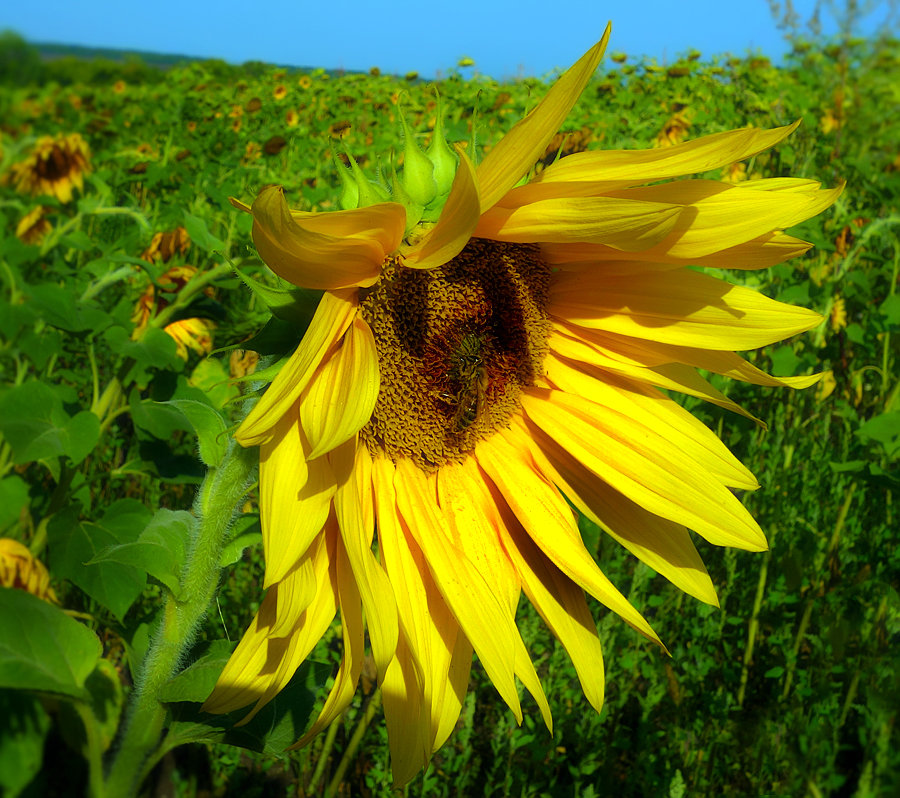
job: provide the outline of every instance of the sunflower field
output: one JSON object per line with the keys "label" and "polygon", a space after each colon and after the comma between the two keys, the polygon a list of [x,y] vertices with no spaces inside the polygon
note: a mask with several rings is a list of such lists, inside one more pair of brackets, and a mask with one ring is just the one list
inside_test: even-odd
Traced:
{"label": "sunflower field", "polygon": [[[606,690],[599,715],[588,703],[571,660],[529,601],[520,601],[514,617],[554,717],[551,733],[525,692],[520,726],[477,658],[452,733],[406,784],[394,787],[380,676],[370,654],[338,719],[302,747],[289,750],[316,718],[339,675],[349,622],[334,622],[280,692],[247,722],[245,710],[204,711],[213,687],[265,596],[261,489],[255,475],[256,448],[237,448],[231,439],[252,398],[296,347],[315,316],[322,291],[289,285],[262,262],[251,204],[268,186],[280,185],[291,208],[310,214],[345,208],[355,169],[388,185],[409,137],[429,152],[438,131],[477,165],[545,95],[556,77],[495,82],[463,62],[431,82],[409,75],[349,74],[208,61],[149,67],[138,60],[41,60],[13,35],[0,39],[0,595],[0,796],[581,796],[900,796],[900,519],[893,503],[900,493],[900,46],[896,40],[797,43],[781,67],[760,56],[708,59],[693,51],[664,67],[611,49],[531,171],[533,177],[571,154],[603,150],[661,150],[733,129],[799,126],[776,146],[701,175],[733,186],[763,178],[801,177],[844,189],[829,208],[787,231],[815,246],[797,258],[758,271],[707,267],[705,272],[821,315],[817,327],[744,355],[753,366],[777,377],[825,374],[804,390],[746,384],[704,371],[719,401],[671,393],[747,466],[762,488],[735,492],[767,535],[767,552],[737,551],[696,539],[720,605],[697,602],[633,557],[582,512],[576,516],[583,543],[610,580],[653,626],[666,649],[650,643],[596,601],[588,601],[604,652]],[[460,429],[473,424],[483,402],[478,342],[468,337],[450,378],[469,394],[451,415]],[[211,547],[197,531],[197,519],[220,512],[227,536]],[[202,560],[207,581],[184,577]],[[211,506],[213,495],[229,499],[225,510]]]}

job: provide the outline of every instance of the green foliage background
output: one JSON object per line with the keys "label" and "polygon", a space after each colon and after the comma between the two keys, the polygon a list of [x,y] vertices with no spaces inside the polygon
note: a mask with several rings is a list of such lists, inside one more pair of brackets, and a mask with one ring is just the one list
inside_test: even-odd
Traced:
{"label": "green foliage background", "polygon": [[[737,127],[804,123],[786,143],[745,163],[747,176],[804,176],[848,187],[834,208],[791,232],[817,244],[808,256],[766,271],[727,274],[775,298],[817,309],[827,319],[817,330],[751,356],[754,364],[780,375],[832,370],[833,378],[803,393],[715,383],[769,425],[767,432],[746,419],[691,401],[686,402],[750,466],[764,487],[744,499],[769,536],[771,551],[756,555],[698,544],[719,590],[721,610],[690,601],[585,522],[582,531],[605,571],[652,623],[673,655],[669,659],[599,607],[596,616],[606,653],[607,700],[600,717],[587,707],[567,657],[523,600],[519,624],[551,702],[556,726],[551,738],[532,707],[519,730],[477,663],[459,727],[404,795],[577,796],[787,795],[870,796],[900,795],[900,746],[896,726],[900,701],[897,496],[900,410],[898,373],[900,232],[900,60],[896,41],[800,45],[780,69],[759,57],[707,61],[692,53],[670,66],[608,58],[571,114],[554,148],[648,148],[667,125],[691,138]],[[269,287],[280,287],[251,247],[248,216],[232,209],[229,196],[249,202],[265,184],[281,183],[293,208],[334,209],[339,188],[333,159],[348,150],[373,177],[400,148],[399,105],[424,143],[437,113],[432,87],[413,76],[334,74],[187,62],[166,71],[108,61],[41,64],[7,38],[0,68],[0,176],[25,157],[41,134],[80,133],[90,145],[93,168],[73,203],[18,194],[8,177],[0,186],[0,535],[19,540],[49,566],[54,586],[67,613],[16,591],[0,591],[0,641],[22,638],[16,624],[39,624],[43,643],[29,654],[0,642],[0,647],[0,788],[4,795],[75,795],[91,788],[85,758],[110,750],[122,708],[165,592],[177,589],[194,492],[206,465],[217,462],[221,420],[232,418],[239,389],[228,381],[228,354],[180,359],[164,324],[193,317],[215,321],[215,347],[232,347],[265,329],[247,348],[277,356],[300,337],[296,324],[269,321],[267,306],[235,276],[230,264]],[[282,711],[242,737],[222,726],[197,732],[196,701],[257,608],[262,594],[258,521],[251,501],[234,529],[221,588],[191,659],[195,667],[163,690],[175,724],[147,787],[180,795],[391,795],[386,735],[375,693],[362,690],[345,717],[303,752],[279,753],[302,730],[310,705],[338,657],[340,634],[326,636],[313,658],[325,665],[298,673],[290,717]],[[477,158],[545,94],[546,80],[505,84],[452,70],[439,81],[449,140],[465,141]],[[188,231],[191,247],[168,264],[140,260],[155,232]],[[39,203],[53,227],[38,244],[16,238],[17,224]],[[151,281],[160,299],[146,333],[134,340],[133,308]],[[176,288],[159,279],[172,264],[194,266],[199,276]]]}

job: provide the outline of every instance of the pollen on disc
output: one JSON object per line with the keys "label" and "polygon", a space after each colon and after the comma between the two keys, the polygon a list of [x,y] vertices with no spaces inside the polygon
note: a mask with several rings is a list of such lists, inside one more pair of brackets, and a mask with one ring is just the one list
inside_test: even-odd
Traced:
{"label": "pollen on disc", "polygon": [[361,301],[361,313],[373,331],[378,353],[381,389],[371,420],[360,433],[372,453],[413,460],[422,470],[431,471],[446,463],[462,461],[481,439],[508,424],[510,416],[519,410],[519,392],[542,376],[549,323],[545,312],[551,272],[536,246],[472,239],[456,258],[439,268],[427,270],[405,268],[398,257],[387,259],[380,279]]}

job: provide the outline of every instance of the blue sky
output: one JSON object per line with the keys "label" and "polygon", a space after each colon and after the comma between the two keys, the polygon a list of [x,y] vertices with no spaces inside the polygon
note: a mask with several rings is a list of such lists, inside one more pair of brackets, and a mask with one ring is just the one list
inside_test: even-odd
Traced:
{"label": "blue sky", "polygon": [[[382,71],[402,74],[414,70],[426,78],[454,67],[461,56],[473,58],[478,71],[499,79],[525,75],[541,76],[571,63],[600,37],[608,20],[614,24],[609,50],[654,57],[663,64],[694,47],[707,56],[724,53],[740,55],[759,50],[777,60],[786,48],[782,35],[775,27],[767,0],[640,0],[611,3],[600,0],[521,0],[512,3],[495,0],[395,0],[391,2],[266,0],[255,6],[251,2],[170,0],[137,3],[129,0],[43,0],[33,3],[5,2],[0,10],[0,29],[11,28],[30,40],[122,48],[220,58],[237,63],[253,59],[283,64],[364,70],[377,65]],[[803,21],[810,16],[816,0],[793,0]]]}

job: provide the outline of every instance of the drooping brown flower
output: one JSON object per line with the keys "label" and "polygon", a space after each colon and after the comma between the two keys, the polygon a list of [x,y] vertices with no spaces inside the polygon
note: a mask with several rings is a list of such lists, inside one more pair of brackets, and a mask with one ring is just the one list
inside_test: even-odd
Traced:
{"label": "drooping brown flower", "polygon": [[23,590],[49,602],[58,603],[58,599],[50,584],[50,575],[43,563],[33,557],[27,547],[15,540],[8,538],[0,538],[0,586],[10,588]]}
{"label": "drooping brown flower", "polygon": [[79,133],[65,134],[61,133],[54,136],[42,136],[26,159],[12,167],[12,180],[17,191],[34,196],[54,196],[64,203],[71,202],[75,188],[82,192],[84,175],[91,171],[89,147]]}
{"label": "drooping brown flower", "polygon": [[44,206],[38,205],[22,218],[19,222],[16,229],[16,236],[25,243],[35,245],[40,244],[48,233],[53,229],[52,225],[45,215],[47,210]]}

